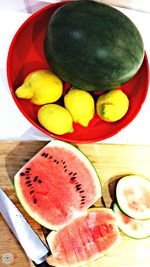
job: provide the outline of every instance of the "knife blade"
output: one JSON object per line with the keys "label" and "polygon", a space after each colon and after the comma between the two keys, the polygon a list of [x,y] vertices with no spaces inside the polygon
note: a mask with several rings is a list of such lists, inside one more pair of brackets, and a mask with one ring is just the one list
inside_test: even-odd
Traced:
{"label": "knife blade", "polygon": [[22,214],[11,200],[3,190],[0,186],[0,211],[6,222],[13,233],[14,234],[24,250],[26,254],[33,262],[35,266],[43,267],[45,266],[49,266],[46,261],[49,251],[48,249],[29,224],[26,220]]}

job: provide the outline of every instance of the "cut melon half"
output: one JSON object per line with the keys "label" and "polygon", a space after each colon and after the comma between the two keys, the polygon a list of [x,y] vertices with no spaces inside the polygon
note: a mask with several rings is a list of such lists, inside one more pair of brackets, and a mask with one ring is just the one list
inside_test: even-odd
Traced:
{"label": "cut melon half", "polygon": [[130,217],[137,219],[149,219],[150,217],[150,182],[148,179],[143,176],[137,175],[129,175],[120,179],[117,184],[116,189],[116,196],[118,204],[121,210]]}
{"label": "cut melon half", "polygon": [[138,239],[142,239],[146,238],[150,236],[150,219],[146,220],[142,220],[134,219],[128,216],[121,211],[116,203],[114,203],[113,208],[114,211],[116,216],[118,226],[123,233],[132,238]]}
{"label": "cut melon half", "polygon": [[22,205],[29,215],[40,224],[50,229],[55,230],[60,228],[75,218],[79,216],[99,199],[102,195],[100,179],[94,167],[87,157],[76,147],[63,141],[53,140],[44,147],[31,159],[21,168],[14,178],[14,183],[16,194]]}
{"label": "cut melon half", "polygon": [[64,227],[57,232],[53,231],[47,236],[47,241],[57,266],[80,266],[86,264],[99,258],[110,251],[117,246],[120,242],[120,233],[116,222],[116,218],[113,210],[105,208],[91,208],[85,214],[78,218],[74,220]]}

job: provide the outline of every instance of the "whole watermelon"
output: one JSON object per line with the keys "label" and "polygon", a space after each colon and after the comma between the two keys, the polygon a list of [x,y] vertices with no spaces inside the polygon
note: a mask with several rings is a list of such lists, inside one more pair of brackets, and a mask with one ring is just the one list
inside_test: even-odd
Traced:
{"label": "whole watermelon", "polygon": [[130,80],[138,71],[143,61],[144,55],[144,47],[142,38],[137,28],[130,19],[121,12],[111,6],[93,1],[83,0],[65,3],[54,12],[49,21],[44,42],[44,51],[47,61],[55,73],[63,80],[68,82],[75,87],[90,91],[103,91],[115,88]]}

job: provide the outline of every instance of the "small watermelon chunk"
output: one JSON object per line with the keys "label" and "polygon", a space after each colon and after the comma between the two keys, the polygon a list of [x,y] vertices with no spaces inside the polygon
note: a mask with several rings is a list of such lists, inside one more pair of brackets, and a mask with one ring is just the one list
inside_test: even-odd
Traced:
{"label": "small watermelon chunk", "polygon": [[121,211],[116,203],[114,203],[113,208],[114,211],[116,215],[118,226],[122,232],[123,232],[128,236],[132,238],[139,239],[141,239],[146,238],[150,236],[150,219],[144,220],[140,220],[132,218],[128,216]]}
{"label": "small watermelon chunk", "polygon": [[52,231],[47,237],[47,241],[51,250],[53,256],[59,267],[64,266],[80,266],[86,263],[86,264],[99,258],[114,248],[120,241],[120,233],[117,225],[115,216],[114,212],[110,209],[104,208],[91,208],[84,215],[77,218],[61,229],[56,232]]}
{"label": "small watermelon chunk", "polygon": [[88,159],[81,151],[71,144],[60,141],[54,140],[50,142],[29,161],[14,177],[14,182],[16,193],[22,205],[29,215],[42,225],[50,229],[58,229],[75,218],[96,202],[101,196],[101,184],[96,170]]}
{"label": "small watermelon chunk", "polygon": [[137,175],[129,175],[120,179],[117,184],[116,189],[116,196],[118,204],[120,208],[124,213],[130,217],[137,219],[149,219],[150,217],[150,180],[149,180],[143,176]]}

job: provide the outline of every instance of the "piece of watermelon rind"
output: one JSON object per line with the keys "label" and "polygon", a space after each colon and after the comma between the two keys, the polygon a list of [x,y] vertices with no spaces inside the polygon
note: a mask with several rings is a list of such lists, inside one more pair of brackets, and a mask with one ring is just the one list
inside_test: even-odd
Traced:
{"label": "piece of watermelon rind", "polygon": [[[146,181],[149,188],[149,192],[150,190],[150,180],[146,177],[144,175],[130,174],[132,175],[128,175],[121,178],[118,182],[116,188],[116,201],[120,210],[125,214],[130,217],[135,219],[144,220],[150,219],[150,212],[149,210],[149,215],[145,216],[144,217],[141,212],[141,215],[142,216],[137,216],[136,212],[132,211],[132,212],[128,210],[128,208],[126,204],[125,206],[125,201],[122,201],[122,193],[120,189],[120,187],[119,189],[121,183],[126,180],[125,186],[126,184],[127,186],[128,179],[132,179],[133,175],[134,177],[135,175],[137,180],[139,176],[139,179],[143,179],[144,182],[144,180]],[[135,185],[136,187],[136,182]],[[134,185],[133,186],[134,188]]]}
{"label": "piece of watermelon rind", "polygon": [[[135,239],[142,240],[140,239],[145,239],[149,237],[150,237],[150,231],[149,229],[149,233],[144,235],[139,235],[139,233],[135,234],[137,235],[133,234],[133,233],[131,230],[130,232],[126,229],[128,228],[123,227],[123,225],[121,221],[119,219],[117,215],[117,210],[119,210],[124,214],[130,218],[134,220],[138,221],[138,219],[135,219],[130,217],[124,213],[123,213],[122,209],[121,211],[117,203],[114,203],[113,205],[113,209],[115,213],[118,227],[119,227],[120,231],[130,238]],[[150,225],[150,219],[148,219],[149,223]],[[142,220],[145,221],[147,220]],[[139,221],[141,221],[140,219]]]}

